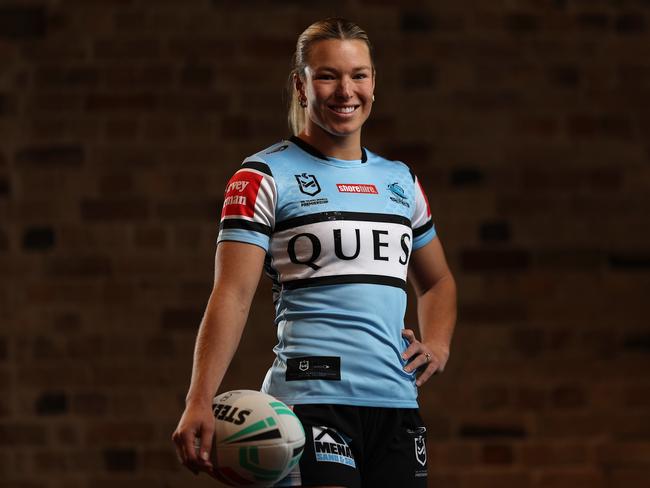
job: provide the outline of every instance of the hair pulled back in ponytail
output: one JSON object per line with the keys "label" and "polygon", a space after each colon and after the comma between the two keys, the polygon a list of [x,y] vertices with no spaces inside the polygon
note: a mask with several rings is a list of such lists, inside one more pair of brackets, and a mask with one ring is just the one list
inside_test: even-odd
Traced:
{"label": "hair pulled back in ponytail", "polygon": [[311,49],[315,43],[325,40],[359,40],[365,42],[368,47],[374,72],[374,63],[372,46],[366,32],[356,24],[343,18],[334,17],[318,21],[309,26],[298,38],[295,52],[292,59],[292,69],[289,74],[287,85],[287,90],[289,102],[288,121],[290,129],[294,135],[298,135],[305,126],[306,118],[306,110],[300,105],[299,94],[295,86],[296,77],[305,78],[305,70]]}

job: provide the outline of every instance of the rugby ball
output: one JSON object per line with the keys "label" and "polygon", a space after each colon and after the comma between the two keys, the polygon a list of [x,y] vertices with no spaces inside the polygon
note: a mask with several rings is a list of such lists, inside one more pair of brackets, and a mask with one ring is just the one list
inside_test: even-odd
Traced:
{"label": "rugby ball", "polygon": [[227,486],[239,486],[260,487],[271,486],[288,475],[300,459],[304,448],[305,436],[301,422],[287,405],[270,395],[258,391],[248,390],[234,390],[215,396],[212,406],[215,420],[215,429],[214,476]]}

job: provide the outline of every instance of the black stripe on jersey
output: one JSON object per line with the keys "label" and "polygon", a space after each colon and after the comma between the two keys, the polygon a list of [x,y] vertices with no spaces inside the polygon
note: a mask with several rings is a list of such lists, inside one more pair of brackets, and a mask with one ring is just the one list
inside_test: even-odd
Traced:
{"label": "black stripe on jersey", "polygon": [[366,284],[375,284],[391,286],[400,288],[406,291],[407,287],[405,281],[398,278],[380,275],[354,274],[352,275],[339,275],[300,279],[288,281],[282,284],[283,288],[290,290],[294,289],[327,285],[359,283]]}
{"label": "black stripe on jersey", "polygon": [[252,169],[259,171],[272,177],[272,172],[267,164],[260,161],[250,161],[244,162],[241,166],[241,168],[245,168]]}
{"label": "black stripe on jersey", "polygon": [[[308,153],[320,159],[328,160],[330,159],[316,148],[305,141],[301,139],[296,136],[291,136],[288,140],[292,142]],[[367,162],[367,154],[365,148],[361,147],[362,156],[361,160],[362,164]]]}
{"label": "black stripe on jersey", "polygon": [[275,224],[275,232],[281,231],[300,226],[319,222],[348,220],[349,221],[379,222],[400,224],[409,227],[411,226],[411,221],[407,218],[402,216],[391,214],[372,213],[360,212],[350,212],[330,211],[325,212],[310,214],[281,221]]}
{"label": "black stripe on jersey", "polygon": [[413,238],[416,238],[421,235],[425,233],[433,227],[433,221],[430,219],[427,223],[422,226],[418,228],[413,230]]}
{"label": "black stripe on jersey", "polygon": [[220,223],[219,230],[220,231],[223,229],[240,229],[254,231],[270,236],[271,234],[271,227],[266,225],[242,219],[225,219]]}
{"label": "black stripe on jersey", "polygon": [[413,182],[415,182],[416,178],[416,176],[413,170],[408,166],[407,165],[410,174],[412,178]]}

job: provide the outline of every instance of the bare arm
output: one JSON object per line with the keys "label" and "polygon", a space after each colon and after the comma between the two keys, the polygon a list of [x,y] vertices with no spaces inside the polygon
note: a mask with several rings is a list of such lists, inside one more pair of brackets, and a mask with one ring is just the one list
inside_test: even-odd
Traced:
{"label": "bare arm", "polygon": [[437,371],[443,371],[449,357],[451,341],[456,320],[456,287],[454,279],[448,267],[442,246],[438,238],[434,238],[430,243],[412,253],[409,271],[409,277],[417,294],[418,314],[421,342],[417,341],[412,331],[405,329],[404,334],[411,343],[404,354],[406,359],[414,358],[404,369],[409,372],[426,365],[425,369],[421,373],[416,383],[419,387],[424,383]]}
{"label": "bare arm", "polygon": [[[191,382],[186,399],[186,407],[178,426],[172,437],[176,445],[177,451],[183,463],[196,474],[200,470],[210,471],[212,467],[208,459],[213,434],[214,424],[211,408],[211,402],[237,349],[248,315],[251,303],[260,277],[266,252],[258,246],[235,242],[223,242],[218,245],[215,258],[215,277],[212,291],[198,332],[195,347]],[[194,444],[196,438],[200,438],[200,459],[196,454]]]}

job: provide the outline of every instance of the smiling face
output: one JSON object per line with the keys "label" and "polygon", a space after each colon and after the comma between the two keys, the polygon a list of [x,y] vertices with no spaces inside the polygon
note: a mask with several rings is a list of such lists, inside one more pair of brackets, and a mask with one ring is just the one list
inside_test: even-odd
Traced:
{"label": "smiling face", "polygon": [[307,117],[305,131],[309,134],[314,134],[321,130],[333,136],[360,138],[361,127],[370,114],[375,83],[373,68],[368,47],[365,42],[358,40],[325,40],[315,43],[310,51],[305,72],[305,77],[296,79],[296,87],[302,100],[306,101]]}

